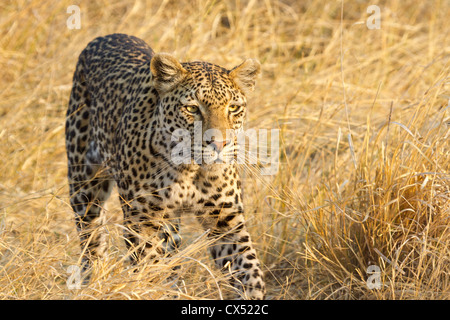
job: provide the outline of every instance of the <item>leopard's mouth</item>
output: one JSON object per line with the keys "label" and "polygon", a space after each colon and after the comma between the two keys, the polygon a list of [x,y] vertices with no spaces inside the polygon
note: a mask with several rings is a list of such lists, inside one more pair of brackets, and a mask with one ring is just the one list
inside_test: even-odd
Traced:
{"label": "leopard's mouth", "polygon": [[188,146],[182,146],[173,144],[170,154],[170,159],[173,164],[178,165],[197,165],[206,166],[212,164],[229,164],[233,163],[237,161],[238,151],[238,146],[232,145],[220,151],[215,150],[215,149],[208,145],[193,145],[189,148]]}
{"label": "leopard's mouth", "polygon": [[204,157],[203,158],[205,163],[208,164],[215,163],[230,164],[235,162],[236,161],[236,157],[234,153],[235,152],[223,152],[223,151],[219,153],[215,152],[210,152],[208,151],[204,153]]}

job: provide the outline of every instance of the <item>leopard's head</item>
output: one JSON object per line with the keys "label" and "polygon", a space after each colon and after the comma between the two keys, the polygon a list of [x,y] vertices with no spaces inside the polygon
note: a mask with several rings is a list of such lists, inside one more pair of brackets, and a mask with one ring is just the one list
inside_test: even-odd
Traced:
{"label": "leopard's head", "polygon": [[237,134],[243,127],[247,106],[246,96],[254,90],[256,77],[260,72],[260,63],[253,59],[248,59],[231,70],[206,62],[196,62],[180,63],[171,55],[164,53],[158,53],[151,59],[151,70],[153,82],[159,96],[159,100],[157,110],[160,133],[159,138],[166,141],[160,145],[160,150],[176,164],[203,165],[209,165],[213,163],[228,163],[236,159],[237,149]]}

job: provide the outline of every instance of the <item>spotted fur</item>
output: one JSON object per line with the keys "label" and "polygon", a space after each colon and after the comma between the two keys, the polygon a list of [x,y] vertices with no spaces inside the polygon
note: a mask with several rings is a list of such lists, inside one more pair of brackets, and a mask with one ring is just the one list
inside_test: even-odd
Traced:
{"label": "spotted fur", "polygon": [[[177,143],[173,138],[179,128],[192,134],[203,134],[209,129],[215,129],[225,137],[227,129],[240,130],[244,122],[246,107],[246,94],[253,89],[260,66],[256,60],[248,59],[231,71],[207,62],[194,62],[180,63],[169,54],[161,53],[157,54],[143,41],[135,37],[122,34],[114,34],[92,40],[80,55],[74,75],[66,122],[66,143],[71,201],[84,255],[85,266],[89,267],[94,259],[104,255],[106,248],[105,235],[101,227],[105,219],[102,207],[109,196],[112,186],[116,182],[124,215],[125,236],[134,264],[144,258],[157,260],[164,255],[168,255],[180,245],[179,220],[185,213],[194,213],[201,225],[209,231],[209,237],[216,240],[209,250],[218,267],[234,272],[233,283],[249,299],[263,299],[265,290],[262,271],[244,222],[241,184],[235,162],[224,161],[236,154],[236,137],[232,136],[221,140],[214,136],[198,145],[191,143],[192,153],[188,162],[174,164],[172,152]],[[206,154],[212,155],[218,159],[209,163],[199,162],[198,157]],[[195,120],[202,124],[201,128],[195,126]],[[199,112],[191,113],[192,108]]]}

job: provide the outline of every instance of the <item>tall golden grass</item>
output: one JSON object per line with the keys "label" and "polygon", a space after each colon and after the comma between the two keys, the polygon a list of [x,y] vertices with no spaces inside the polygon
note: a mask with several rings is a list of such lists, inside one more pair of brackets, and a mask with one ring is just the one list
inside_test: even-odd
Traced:
{"label": "tall golden grass", "polygon": [[[249,106],[248,126],[254,128],[280,128],[280,166],[276,175],[262,176],[257,169],[244,174],[246,218],[265,271],[268,299],[450,299],[450,118],[449,95],[450,49],[448,21],[449,2],[444,0],[418,2],[413,0],[373,1],[213,1],[59,1],[17,0],[0,5],[0,232],[0,299],[216,299],[228,297],[230,289],[206,253],[208,239],[188,217],[181,232],[185,242],[179,254],[155,264],[145,264],[138,274],[127,269],[126,252],[122,237],[120,205],[114,194],[106,206],[110,244],[107,259],[98,262],[91,284],[78,290],[67,287],[70,267],[79,263],[80,250],[68,194],[64,132],[65,114],[77,57],[89,41],[98,36],[116,32],[128,33],[144,39],[156,51],[171,52],[182,61],[205,60],[230,68],[249,56],[261,60],[263,72]],[[81,29],[67,29],[67,7],[74,4],[81,8]],[[368,5],[378,5],[381,15],[380,29],[370,29],[366,26]],[[167,280],[173,266],[180,266],[177,286]],[[379,280],[380,287],[369,289],[372,279]],[[379,274],[368,273],[369,266],[378,266]]]}

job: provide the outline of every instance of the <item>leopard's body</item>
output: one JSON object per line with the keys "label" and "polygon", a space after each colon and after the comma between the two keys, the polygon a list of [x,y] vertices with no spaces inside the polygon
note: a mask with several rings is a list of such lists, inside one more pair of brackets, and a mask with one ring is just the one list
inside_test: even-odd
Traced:
{"label": "leopard's body", "polygon": [[[234,282],[246,298],[263,299],[265,290],[261,268],[244,222],[241,184],[235,162],[224,161],[237,152],[235,135],[224,141],[213,137],[192,149],[193,158],[178,164],[173,161],[174,136],[178,128],[193,135],[203,135],[210,128],[225,134],[225,130],[242,130],[246,106],[245,92],[253,90],[254,78],[259,72],[259,62],[249,59],[234,69],[228,70],[206,62],[180,63],[167,53],[156,54],[143,40],[123,34],[115,34],[94,39],[80,55],[74,76],[66,123],[66,142],[71,200],[84,254],[85,266],[89,266],[91,261],[103,255],[106,249],[105,235],[99,228],[105,219],[102,207],[109,196],[112,186],[116,182],[123,209],[126,242],[132,251],[132,261],[136,262],[143,258],[155,260],[177,249],[180,241],[178,220],[185,212],[193,213],[215,241],[209,250],[218,266],[235,272]],[[197,161],[199,146],[202,153],[224,160],[206,163]]]}

